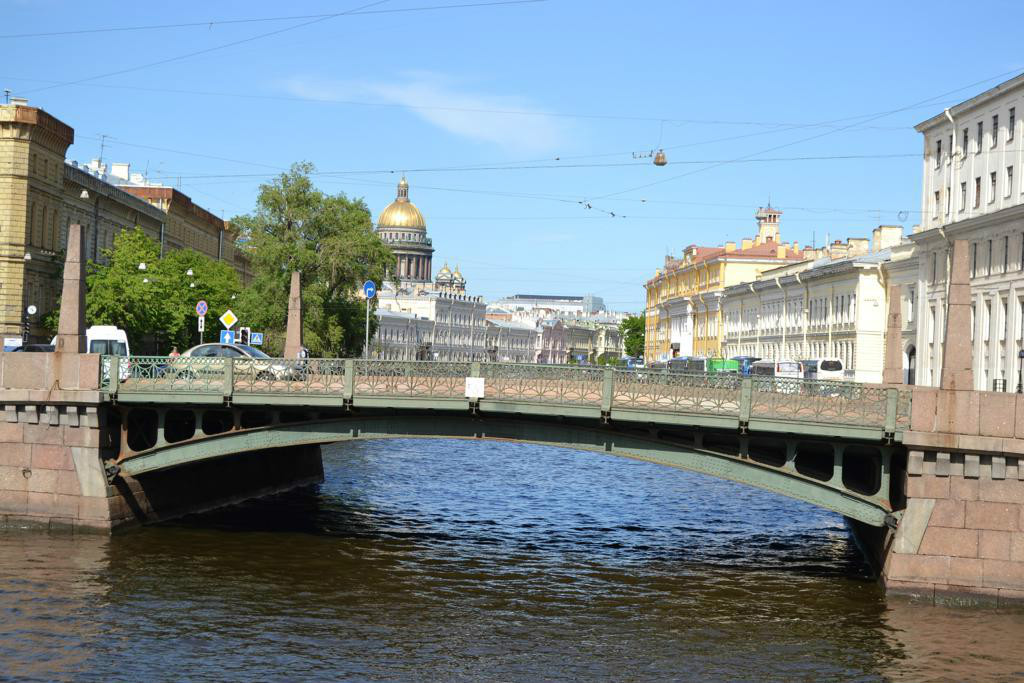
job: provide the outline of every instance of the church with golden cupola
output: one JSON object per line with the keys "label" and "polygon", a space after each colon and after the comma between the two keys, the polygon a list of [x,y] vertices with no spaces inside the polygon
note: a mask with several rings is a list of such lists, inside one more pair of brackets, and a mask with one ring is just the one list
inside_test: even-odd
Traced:
{"label": "church with golden cupola", "polygon": [[421,212],[409,199],[409,184],[404,176],[398,184],[396,199],[381,212],[378,218],[376,231],[380,239],[391,248],[396,257],[397,279],[403,284],[429,283],[431,281],[433,248],[432,241],[427,235],[425,221]]}
{"label": "church with golden cupola", "polygon": [[409,182],[403,177],[398,184],[396,199],[377,216],[376,235],[391,248],[396,257],[396,272],[380,288],[377,312],[378,328],[370,353],[379,358],[387,359],[484,360],[487,354],[487,324],[485,318],[486,306],[481,297],[468,295],[466,291],[466,279],[457,265],[453,272],[446,262],[433,278],[432,259],[434,251],[422,212],[409,200]]}

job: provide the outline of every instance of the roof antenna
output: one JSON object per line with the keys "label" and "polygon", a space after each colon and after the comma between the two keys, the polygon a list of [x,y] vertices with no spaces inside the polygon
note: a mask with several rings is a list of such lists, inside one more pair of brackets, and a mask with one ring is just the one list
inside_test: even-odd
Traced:
{"label": "roof antenna", "polygon": [[4,90],[5,101],[5,105],[10,103],[10,98],[11,90],[6,88]]}

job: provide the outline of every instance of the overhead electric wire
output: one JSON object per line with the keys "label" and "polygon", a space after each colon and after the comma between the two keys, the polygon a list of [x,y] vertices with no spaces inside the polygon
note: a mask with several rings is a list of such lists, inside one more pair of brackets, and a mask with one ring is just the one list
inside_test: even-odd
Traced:
{"label": "overhead electric wire", "polygon": [[[209,27],[220,25],[331,18],[338,14],[312,14],[287,16],[204,21],[167,24],[113,27],[46,32],[0,35],[0,39],[13,39],[62,36],[114,32],[141,31],[182,28]],[[360,15],[384,14],[464,8],[540,3],[548,0],[499,0],[491,2],[481,2],[388,9],[348,12],[351,16]]]}
{"label": "overhead electric wire", "polygon": [[81,84],[95,80],[137,71],[225,49],[287,32],[325,21],[334,18],[386,3],[390,0],[377,0],[346,11],[327,15],[298,24],[219,45],[123,69],[43,87],[22,91],[22,94],[45,91],[64,86]]}
{"label": "overhead electric wire", "polygon": [[[831,130],[739,157],[735,159],[719,163],[714,163],[704,168],[691,171],[668,178],[637,186],[623,190],[594,197],[594,199],[603,199],[654,186],[716,168],[729,163],[733,163],[816,139],[841,131],[858,124],[854,123],[849,126],[835,130]],[[1019,67],[1012,70],[1000,73],[995,76],[986,78],[936,96],[924,99],[909,105],[881,113],[858,123],[864,123],[883,118],[892,114],[901,112],[944,97],[969,89],[990,81],[1004,78],[1011,74],[1019,74],[1023,70]]]}
{"label": "overhead electric wire", "polygon": [[[649,167],[649,162],[617,162],[619,163],[523,165],[515,166],[453,167],[391,169],[329,171],[314,171],[309,175],[323,177],[358,175],[374,175],[407,173],[532,170],[622,167]],[[772,158],[731,160],[690,160],[674,161],[675,164],[686,165],[720,163],[752,163],[806,161],[877,159],[898,158],[920,158],[919,153],[901,153],[897,154],[853,155],[838,155]],[[236,178],[266,178],[277,174],[265,173],[190,174],[169,172],[169,176],[190,180]]]}

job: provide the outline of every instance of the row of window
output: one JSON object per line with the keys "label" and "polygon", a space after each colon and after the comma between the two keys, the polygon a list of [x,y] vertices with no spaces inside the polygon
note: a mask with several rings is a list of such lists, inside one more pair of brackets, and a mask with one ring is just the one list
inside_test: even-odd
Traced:
{"label": "row of window", "polygon": [[[804,299],[784,301],[763,304],[760,310],[749,308],[742,311],[730,311],[726,313],[726,334],[751,333],[758,329],[765,330],[802,329],[804,325]],[[832,325],[853,324],[856,319],[856,295],[851,293],[827,297],[818,297],[810,299],[807,309],[807,327],[811,329],[823,328]]]}
{"label": "row of window", "polygon": [[[991,127],[989,135],[989,148],[997,148],[1001,131],[1005,130],[1005,140],[1008,144],[1014,140],[1016,124],[1016,112],[1015,107],[1010,107],[1008,112],[1006,129],[1000,128],[1000,117],[999,113],[991,115]],[[985,131],[985,119],[976,122],[976,134],[974,139],[973,153],[978,154],[984,149]],[[958,153],[964,155],[969,154],[970,142],[970,127],[964,126],[961,132],[961,145]],[[943,141],[940,137],[935,143],[936,147],[934,161],[935,167],[939,168],[942,162],[943,154]],[[948,151],[953,154],[953,135],[950,133],[948,140]]]}
{"label": "row of window", "polygon": [[[989,175],[987,186],[987,203],[994,203],[998,196],[998,185],[999,181],[997,171],[991,171]],[[1014,166],[1010,165],[1005,168],[1002,196],[1007,199],[1012,196],[1014,185]],[[975,176],[973,186],[973,208],[980,208],[983,194],[982,176]],[[968,207],[968,182],[963,180],[960,184],[960,198],[958,211],[963,213]],[[941,202],[941,191],[935,190],[933,197],[933,219],[938,219]],[[951,202],[952,192],[947,188],[945,207],[945,213],[948,217],[951,212]]]}

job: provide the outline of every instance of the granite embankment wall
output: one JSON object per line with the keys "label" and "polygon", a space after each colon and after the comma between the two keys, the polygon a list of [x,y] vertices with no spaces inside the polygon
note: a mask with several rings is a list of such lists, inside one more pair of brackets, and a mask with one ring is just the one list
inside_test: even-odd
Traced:
{"label": "granite embankment wall", "polygon": [[260,451],[150,474],[137,478],[119,476],[108,482],[106,467],[116,459],[121,438],[121,427],[116,407],[102,401],[100,390],[100,357],[92,354],[51,353],[0,353],[0,512],[0,527],[33,527],[77,531],[109,531],[118,527],[163,520],[322,481],[323,474],[319,446]]}

